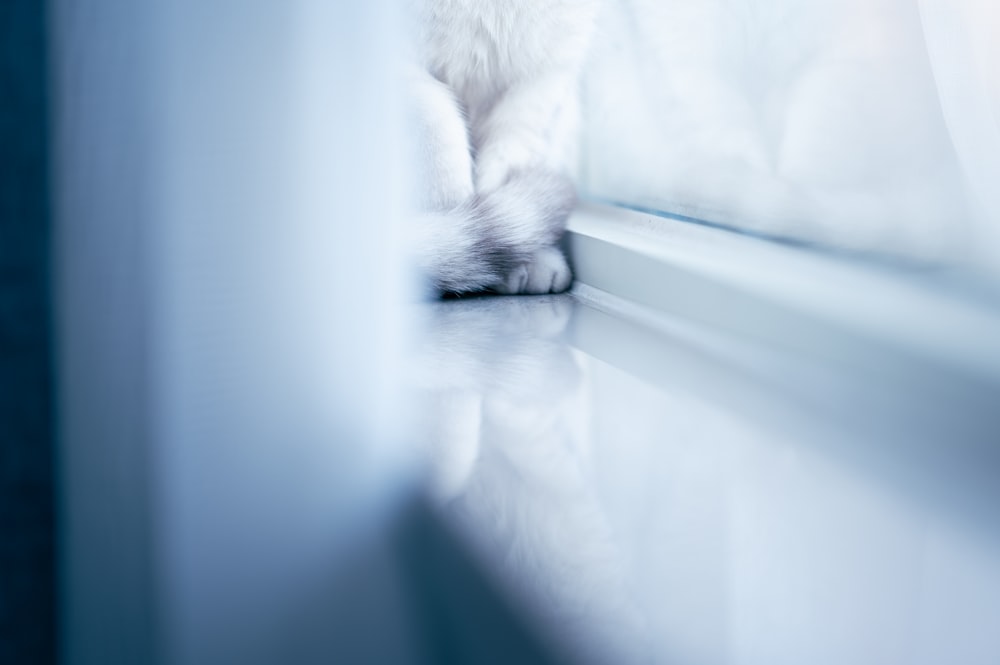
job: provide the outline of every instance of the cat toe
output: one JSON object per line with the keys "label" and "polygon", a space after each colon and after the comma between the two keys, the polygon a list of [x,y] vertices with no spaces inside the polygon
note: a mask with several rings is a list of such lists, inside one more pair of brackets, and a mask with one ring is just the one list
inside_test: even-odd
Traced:
{"label": "cat toe", "polygon": [[528,280],[522,293],[534,294],[557,293],[566,290],[571,280],[571,274],[565,259],[559,251],[553,248],[549,248],[537,254],[528,271]]}
{"label": "cat toe", "polygon": [[549,248],[551,253],[547,263],[549,273],[547,281],[548,285],[547,292],[554,293],[560,293],[566,291],[569,287],[572,281],[572,273],[566,259],[560,250],[553,248]]}
{"label": "cat toe", "polygon": [[529,282],[529,266],[523,263],[512,271],[503,282],[493,287],[494,292],[508,295],[521,294],[526,292],[526,288]]}
{"label": "cat toe", "polygon": [[505,281],[494,288],[495,292],[506,294],[536,294],[557,293],[567,290],[572,280],[572,274],[564,256],[557,248],[547,247],[536,252],[531,261],[521,265],[511,272]]}

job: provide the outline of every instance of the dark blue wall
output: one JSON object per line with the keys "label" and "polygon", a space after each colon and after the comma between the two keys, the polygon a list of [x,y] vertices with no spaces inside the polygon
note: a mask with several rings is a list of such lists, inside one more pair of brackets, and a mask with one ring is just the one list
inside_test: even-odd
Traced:
{"label": "dark blue wall", "polygon": [[49,280],[50,217],[47,166],[48,128],[46,58],[45,3],[40,0],[3,0],[0,4],[0,663],[55,663],[54,478],[52,346]]}

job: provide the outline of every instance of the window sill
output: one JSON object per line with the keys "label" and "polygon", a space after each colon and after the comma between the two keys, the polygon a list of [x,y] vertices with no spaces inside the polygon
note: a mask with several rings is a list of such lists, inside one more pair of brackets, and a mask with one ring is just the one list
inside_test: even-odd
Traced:
{"label": "window sill", "polygon": [[566,239],[577,279],[573,295],[591,305],[655,325],[697,325],[709,335],[726,335],[817,359],[884,374],[907,375],[913,367],[956,375],[992,390],[1000,390],[1000,312],[975,301],[956,298],[889,270],[709,227],[661,218],[650,214],[594,203],[583,203],[571,217]]}

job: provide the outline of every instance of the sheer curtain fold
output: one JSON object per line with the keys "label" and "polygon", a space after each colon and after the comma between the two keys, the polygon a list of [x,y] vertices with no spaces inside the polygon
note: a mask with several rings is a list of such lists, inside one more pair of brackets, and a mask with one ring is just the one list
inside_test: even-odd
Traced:
{"label": "sheer curtain fold", "polygon": [[1000,181],[997,121],[998,11],[989,0],[768,0],[617,0],[608,4],[585,83],[586,120],[581,181],[586,194],[596,198],[691,216],[768,235],[938,264],[990,263],[1000,250]]}
{"label": "sheer curtain fold", "polygon": [[1000,5],[990,0],[919,0],[922,23],[942,109],[966,184],[977,235],[981,239],[974,259],[994,274],[1000,274],[1000,197]]}

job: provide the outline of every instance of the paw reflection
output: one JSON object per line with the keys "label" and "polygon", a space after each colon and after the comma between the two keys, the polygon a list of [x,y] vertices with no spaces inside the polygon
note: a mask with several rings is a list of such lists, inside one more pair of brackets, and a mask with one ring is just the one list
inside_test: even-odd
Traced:
{"label": "paw reflection", "polygon": [[624,568],[594,485],[589,453],[585,376],[565,340],[573,316],[573,300],[562,295],[527,298],[491,297],[435,303],[428,306],[427,337],[419,355],[420,436],[426,457],[431,492],[445,515],[457,524],[473,545],[541,623],[580,662],[636,662],[641,622],[626,590]]}

